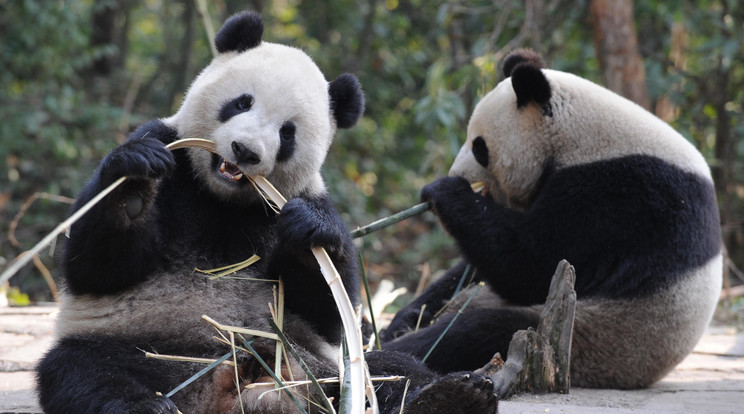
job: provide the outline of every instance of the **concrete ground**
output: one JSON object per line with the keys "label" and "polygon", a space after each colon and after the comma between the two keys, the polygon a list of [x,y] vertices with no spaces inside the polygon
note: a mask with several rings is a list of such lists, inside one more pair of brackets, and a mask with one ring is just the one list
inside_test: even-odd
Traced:
{"label": "concrete ground", "polygon": [[[500,414],[521,413],[634,414],[709,413],[744,413],[744,333],[738,333],[731,328],[717,327],[709,329],[692,354],[664,379],[649,389],[632,391],[572,389],[570,394],[521,395],[500,403]],[[53,306],[23,308],[0,307],[0,414],[40,413],[33,391],[33,376],[31,371],[35,362],[50,345],[54,319],[57,308]]]}

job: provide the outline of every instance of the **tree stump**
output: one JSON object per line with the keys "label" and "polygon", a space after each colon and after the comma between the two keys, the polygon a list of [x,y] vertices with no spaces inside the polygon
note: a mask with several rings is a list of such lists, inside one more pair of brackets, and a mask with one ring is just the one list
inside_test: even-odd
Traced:
{"label": "tree stump", "polygon": [[491,378],[494,383],[495,393],[501,398],[507,398],[519,392],[546,393],[553,392],[568,393],[570,384],[570,356],[576,299],[575,286],[575,269],[565,259],[559,263],[553,276],[547,299],[536,331],[532,328],[516,332],[510,344],[505,363],[498,352],[487,365],[476,371]]}

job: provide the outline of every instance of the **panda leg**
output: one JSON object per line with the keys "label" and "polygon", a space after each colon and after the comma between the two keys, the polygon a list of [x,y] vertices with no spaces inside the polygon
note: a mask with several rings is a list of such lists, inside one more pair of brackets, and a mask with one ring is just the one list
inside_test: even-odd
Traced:
{"label": "panda leg", "polygon": [[64,413],[178,413],[178,409],[171,400],[162,395],[170,390],[159,387],[168,386],[165,373],[171,368],[161,361],[145,359],[142,352],[132,345],[127,345],[100,337],[65,337],[42,358],[36,369],[39,398],[42,407],[47,414]]}
{"label": "panda leg", "polygon": [[402,353],[383,350],[366,353],[365,358],[372,376],[404,375],[404,380],[377,383],[376,394],[381,414],[400,413],[400,407],[403,403],[403,412],[410,414],[419,414],[441,412],[456,414],[483,413],[497,413],[498,400],[494,392],[493,383],[488,377],[469,372],[459,372],[442,376],[432,371],[411,356]]}
{"label": "panda leg", "polygon": [[417,325],[424,326],[428,325],[436,314],[453,296],[460,284],[461,279],[477,275],[464,259],[445,274],[430,285],[416,298],[410,303],[398,311],[388,327],[379,334],[383,344],[414,330]]}
{"label": "panda leg", "polygon": [[[432,370],[444,373],[460,371],[470,371],[480,368],[498,352],[503,356],[507,355],[510,342],[515,332],[532,327],[537,327],[540,316],[539,311],[532,308],[505,307],[496,309],[482,308],[465,311],[453,324],[425,360],[425,364]],[[455,314],[449,314],[437,320],[430,326],[419,330],[418,332],[406,335],[384,345],[384,350],[403,352],[414,356],[419,359],[423,359],[445,330]]]}

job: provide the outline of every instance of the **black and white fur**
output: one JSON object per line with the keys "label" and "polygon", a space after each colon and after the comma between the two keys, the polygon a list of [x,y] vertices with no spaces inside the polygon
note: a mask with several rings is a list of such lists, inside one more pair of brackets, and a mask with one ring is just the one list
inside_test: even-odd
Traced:
{"label": "black and white fur", "polygon": [[[166,394],[205,365],[145,358],[145,352],[215,359],[231,349],[213,338],[215,330],[200,317],[204,314],[223,324],[271,332],[269,304],[274,302],[272,280],[282,278],[285,295],[284,332],[318,378],[337,376],[341,322],[333,299],[309,247],[324,246],[336,265],[353,304],[360,304],[357,259],[350,234],[330,201],[319,172],[337,127],[351,128],[363,113],[364,99],[358,80],[347,73],[328,83],[313,61],[299,49],[261,41],[263,26],[259,15],[244,12],[229,19],[215,38],[219,56],[195,79],[178,112],[169,118],[150,121],[131,133],[126,142],[108,154],[77,200],[75,211],[122,175],[129,178],[72,227],[61,263],[65,273],[65,287],[57,324],[57,342],[37,366],[38,394],[45,413],[190,413],[241,413],[240,399],[247,413],[289,413],[298,410],[289,398],[270,395],[258,400],[258,396],[274,386],[236,390],[234,367],[221,366],[167,399]],[[432,395],[448,390],[470,400],[471,408],[496,411],[491,382],[482,377],[457,374],[439,377],[405,354],[370,352],[368,359],[372,373],[410,375],[406,412],[424,412]],[[290,200],[278,215],[268,208],[244,174],[263,174]],[[213,279],[194,271],[239,263],[256,253],[262,259],[233,276],[260,280]],[[251,356],[242,352],[237,355],[240,384],[273,381]],[[380,387],[381,412],[396,412],[402,401],[405,380]],[[221,157],[199,149],[169,151],[164,145],[187,136],[213,140]],[[273,340],[255,338],[253,346],[272,367],[276,348]],[[294,360],[281,372],[284,378],[304,379],[304,372]],[[300,386],[294,390],[301,402],[312,391]],[[440,407],[456,406],[453,397]]]}
{"label": "black and white fur", "polygon": [[[514,331],[536,326],[557,263],[566,258],[575,268],[578,299],[571,357],[571,383],[581,387],[636,388],[648,386],[663,377],[692,350],[711,318],[721,287],[722,262],[719,219],[711,171],[700,153],[668,125],[631,102],[595,84],[571,74],[542,68],[540,57],[528,50],[510,53],[503,65],[506,78],[478,103],[469,123],[467,140],[450,170],[450,177],[439,179],[422,189],[422,199],[431,201],[441,222],[458,243],[465,260],[398,314],[385,335],[385,348],[421,355],[438,336],[450,317],[440,318],[430,327],[394,340],[413,325],[423,304],[429,305],[423,319],[427,322],[453,293],[468,262],[475,270],[475,280],[485,280],[497,297],[464,313],[429,358],[426,365],[440,372],[476,368],[485,364],[496,351],[504,356]],[[485,192],[474,194],[468,182],[484,182]]]}

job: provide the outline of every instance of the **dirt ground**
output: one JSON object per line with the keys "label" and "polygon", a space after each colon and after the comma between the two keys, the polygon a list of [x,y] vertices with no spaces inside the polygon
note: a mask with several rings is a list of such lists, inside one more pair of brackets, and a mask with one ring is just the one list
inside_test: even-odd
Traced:
{"label": "dirt ground", "polygon": [[[672,373],[649,389],[633,391],[574,389],[567,395],[554,394],[544,395],[521,395],[500,403],[500,414],[519,413],[633,414],[710,413],[744,413],[744,334],[727,327],[710,327],[695,350]],[[34,382],[31,370],[35,362],[52,343],[53,324],[57,308],[53,306],[38,306],[26,308],[14,308],[0,307],[0,414],[40,413],[33,390]]]}

